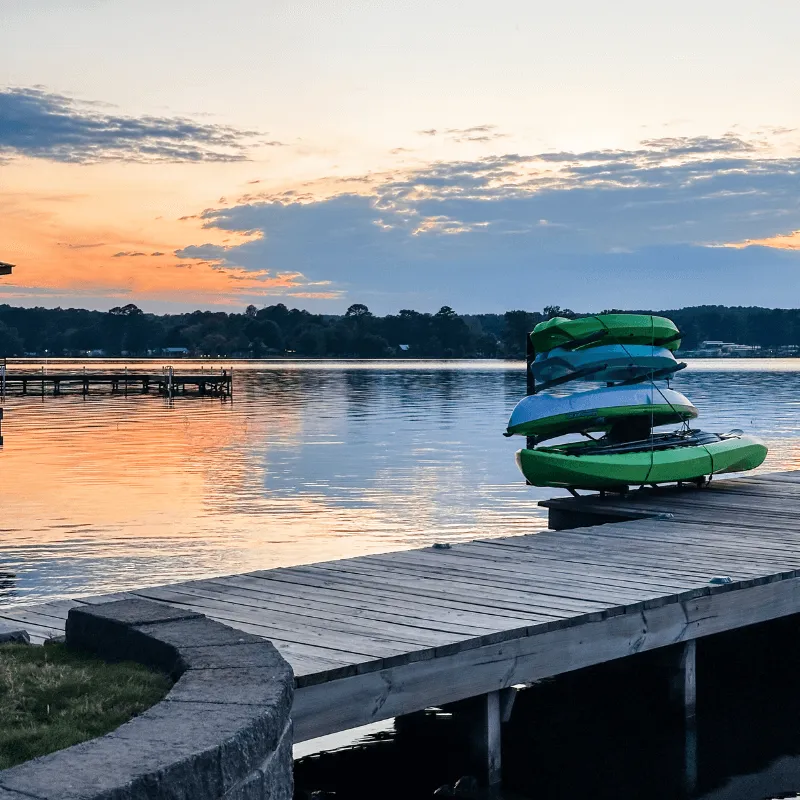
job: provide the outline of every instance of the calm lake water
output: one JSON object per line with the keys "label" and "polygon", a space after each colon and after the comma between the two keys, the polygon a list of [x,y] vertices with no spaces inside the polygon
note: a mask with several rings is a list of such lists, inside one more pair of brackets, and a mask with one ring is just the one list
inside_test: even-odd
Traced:
{"label": "calm lake water", "polygon": [[[535,501],[560,492],[524,486],[512,456],[523,440],[501,436],[511,408],[525,392],[524,364],[496,361],[418,362],[214,362],[214,368],[234,366],[233,399],[180,397],[171,402],[152,394],[6,397],[3,447],[0,451],[1,569],[16,572],[17,578],[0,590],[0,604],[20,604],[174,581],[474,538],[535,532],[546,526],[546,516]],[[673,383],[700,408],[702,428],[721,431],[740,426],[765,438],[771,450],[762,472],[800,467],[800,360],[695,360]],[[48,372],[102,364],[48,361]],[[130,370],[158,370],[161,364],[126,362]],[[180,369],[200,369],[201,363],[180,362]]]}

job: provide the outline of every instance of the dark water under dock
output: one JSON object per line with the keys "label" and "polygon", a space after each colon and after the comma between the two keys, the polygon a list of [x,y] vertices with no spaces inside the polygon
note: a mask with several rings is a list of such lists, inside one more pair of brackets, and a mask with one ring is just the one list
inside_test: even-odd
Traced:
{"label": "dark water under dock", "polygon": [[[797,677],[800,671],[800,620],[792,618],[706,639],[698,650],[698,701],[696,762],[687,766],[683,722],[669,700],[669,687],[656,651],[539,682],[536,686],[520,693],[503,737],[504,783],[500,798],[624,800],[758,800],[795,796],[800,790],[800,695]],[[296,762],[296,799],[304,800],[312,793],[321,800],[407,800],[431,798],[439,787],[451,787],[461,777],[470,775],[468,750],[455,718],[444,712],[433,712],[360,739],[349,747],[304,757]],[[694,790],[686,788],[689,778],[697,781]]]}

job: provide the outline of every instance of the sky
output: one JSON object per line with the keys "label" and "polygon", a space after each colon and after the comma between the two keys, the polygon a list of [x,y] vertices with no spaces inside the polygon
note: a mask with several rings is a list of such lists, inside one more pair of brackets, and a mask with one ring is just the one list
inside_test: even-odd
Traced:
{"label": "sky", "polygon": [[17,264],[13,275],[0,279],[0,303],[106,309],[129,301],[156,313],[207,308],[230,311],[280,302],[322,313],[341,313],[353,302],[382,314],[405,308],[433,311],[446,304],[465,314],[559,305],[581,310],[674,307],[704,303],[800,307],[800,66],[800,5],[794,0],[677,0],[667,6],[617,0],[613,3],[449,0],[229,0],[223,3],[200,0],[0,0],[0,260]]}

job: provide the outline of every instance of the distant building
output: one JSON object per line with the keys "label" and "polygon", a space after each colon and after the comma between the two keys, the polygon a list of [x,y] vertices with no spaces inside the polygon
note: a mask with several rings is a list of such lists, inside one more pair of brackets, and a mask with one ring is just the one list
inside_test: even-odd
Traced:
{"label": "distant building", "polygon": [[410,345],[406,344],[402,344],[398,345],[399,349],[403,352],[408,352],[410,349]]}
{"label": "distant building", "polygon": [[189,354],[189,349],[186,347],[167,347],[162,349],[162,354],[165,355],[181,356],[185,356]]}
{"label": "distant building", "polygon": [[15,265],[5,262],[0,262],[0,275],[7,275],[12,273],[13,268]]}
{"label": "distant building", "polygon": [[753,355],[759,352],[761,348],[757,346],[746,345],[718,340],[705,340],[700,343],[700,348],[695,352],[699,356],[722,357],[735,357]]}

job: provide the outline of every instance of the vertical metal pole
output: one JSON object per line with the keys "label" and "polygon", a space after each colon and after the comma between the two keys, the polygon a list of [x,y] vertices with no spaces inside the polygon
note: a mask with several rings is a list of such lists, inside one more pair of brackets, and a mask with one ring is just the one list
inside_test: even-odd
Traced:
{"label": "vertical metal pole", "polygon": [[[535,393],[536,382],[532,372],[531,367],[536,355],[534,347],[529,333],[526,336],[526,394],[531,395]],[[535,446],[535,439],[532,437],[527,437],[526,442],[526,447],[532,450]]]}

